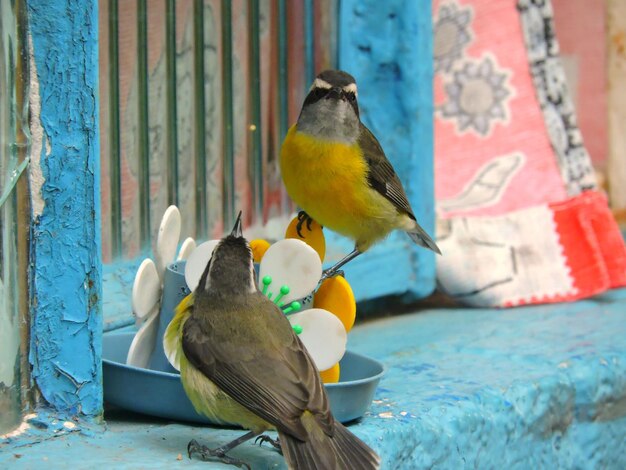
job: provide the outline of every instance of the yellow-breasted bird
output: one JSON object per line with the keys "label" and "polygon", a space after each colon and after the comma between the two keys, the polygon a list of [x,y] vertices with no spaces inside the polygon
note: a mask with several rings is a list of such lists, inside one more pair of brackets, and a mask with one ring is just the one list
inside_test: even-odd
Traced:
{"label": "yellow-breasted bird", "polygon": [[360,120],[355,79],[347,72],[336,70],[326,70],[316,77],[304,102],[297,123],[290,128],[282,146],[280,161],[282,177],[288,193],[295,203],[302,209],[300,226],[306,220],[313,219],[322,225],[354,240],[356,249],[330,269],[327,275],[332,273],[396,229],[404,230],[414,242],[441,254],[436,244],[417,222],[403,187],[398,177],[375,136]]}
{"label": "yellow-breasted bird", "polygon": [[217,245],[195,291],[182,301],[164,335],[165,352],[172,363],[179,368],[184,388],[196,411],[215,421],[239,425],[250,431],[239,438],[217,449],[210,449],[192,440],[187,447],[190,455],[196,453],[203,459],[218,458],[224,462],[247,467],[246,462],[227,456],[227,451],[269,429],[277,429],[279,436],[279,444],[266,436],[260,437],[281,449],[289,468],[301,470],[314,469],[374,469],[380,467],[377,454],[332,417],[326,392],[315,365],[285,316],[277,306],[256,289],[252,250],[241,233],[241,212],[232,232]]}

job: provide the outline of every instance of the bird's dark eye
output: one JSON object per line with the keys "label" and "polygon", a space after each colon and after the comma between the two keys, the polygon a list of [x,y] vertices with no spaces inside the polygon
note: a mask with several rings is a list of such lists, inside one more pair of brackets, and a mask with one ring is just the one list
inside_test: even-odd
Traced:
{"label": "bird's dark eye", "polygon": [[330,90],[325,88],[318,88],[314,89],[314,91],[316,98],[322,98],[328,94]]}
{"label": "bird's dark eye", "polygon": [[354,102],[356,100],[356,96],[355,93],[351,92],[347,92],[346,95],[349,101]]}

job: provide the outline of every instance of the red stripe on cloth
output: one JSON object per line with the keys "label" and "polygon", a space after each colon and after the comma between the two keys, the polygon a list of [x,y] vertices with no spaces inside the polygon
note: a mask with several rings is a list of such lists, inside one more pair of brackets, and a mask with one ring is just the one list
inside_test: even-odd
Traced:
{"label": "red stripe on cloth", "polygon": [[588,191],[562,202],[548,205],[554,212],[554,218],[566,260],[578,292],[571,300],[590,296],[611,288],[626,285],[626,248],[618,226],[609,209],[606,198],[603,194],[595,191]]}

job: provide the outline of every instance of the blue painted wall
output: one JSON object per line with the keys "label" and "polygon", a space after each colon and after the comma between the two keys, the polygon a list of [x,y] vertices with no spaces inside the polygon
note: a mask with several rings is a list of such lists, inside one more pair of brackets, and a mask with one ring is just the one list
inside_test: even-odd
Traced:
{"label": "blue painted wall", "polygon": [[[339,67],[357,78],[362,119],[377,137],[404,185],[419,223],[434,237],[433,113],[432,66],[432,32],[430,0],[341,0],[340,7]],[[413,244],[405,234],[395,234],[382,245],[374,248],[346,268],[346,275],[359,299],[406,292],[411,298],[427,296],[435,289],[435,267],[434,254]],[[380,275],[370,275],[374,268]]]}
{"label": "blue painted wall", "polygon": [[31,276],[32,318],[30,361],[33,367],[32,376],[46,401],[58,412],[96,416],[102,413],[101,374],[101,345],[102,323],[100,307],[101,285],[99,182],[98,71],[98,21],[96,0],[28,0],[28,9],[41,106],[40,119],[44,134],[40,163],[44,179],[41,194],[45,205],[42,213],[34,220],[32,228],[32,249],[34,264]]}

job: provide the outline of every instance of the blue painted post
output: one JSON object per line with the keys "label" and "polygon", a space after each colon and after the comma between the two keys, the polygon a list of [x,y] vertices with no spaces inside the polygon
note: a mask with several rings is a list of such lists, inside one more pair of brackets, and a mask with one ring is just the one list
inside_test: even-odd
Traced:
{"label": "blue painted post", "polygon": [[[377,137],[404,185],[418,221],[426,231],[434,237],[434,211],[432,41],[431,0],[341,0],[340,5],[339,67],[355,76],[359,89],[359,102],[363,121]],[[422,297],[431,293],[435,285],[435,262],[433,253],[415,245],[403,234],[394,234],[390,239],[360,257],[346,269],[346,275],[359,299],[406,292],[410,298]]]}
{"label": "blue painted post", "polygon": [[28,10],[39,93],[40,113],[34,116],[43,130],[40,155],[34,155],[34,165],[39,160],[44,182],[33,184],[33,199],[42,199],[43,209],[34,215],[32,231],[32,251],[35,260],[32,272],[32,322],[30,360],[33,367],[32,376],[46,401],[58,412],[94,417],[102,414],[101,337],[102,333],[101,302],[101,271],[99,183],[98,68],[98,15],[97,0],[28,0]]}

